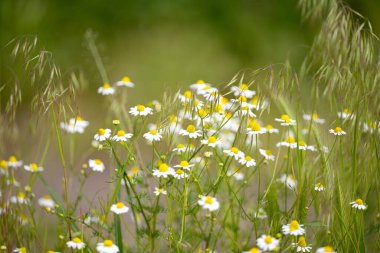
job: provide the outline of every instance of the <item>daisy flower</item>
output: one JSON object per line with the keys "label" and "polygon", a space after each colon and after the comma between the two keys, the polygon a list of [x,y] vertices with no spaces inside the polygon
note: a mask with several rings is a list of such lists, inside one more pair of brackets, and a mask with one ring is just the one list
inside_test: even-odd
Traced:
{"label": "daisy flower", "polygon": [[3,175],[7,175],[8,173],[8,164],[5,160],[1,160],[0,163],[0,174]]}
{"label": "daisy flower", "polygon": [[10,156],[7,163],[8,163],[8,167],[15,169],[16,169],[22,166],[23,162],[24,161],[18,160],[17,160],[16,156],[12,155],[13,156]]}
{"label": "daisy flower", "polygon": [[234,168],[233,170],[229,170],[227,173],[228,176],[234,176],[234,178],[238,181],[240,181],[244,179],[244,173],[242,173],[240,168]]}
{"label": "daisy flower", "polygon": [[203,80],[199,80],[195,83],[190,85],[190,88],[197,91],[206,87],[206,86],[210,86],[210,84],[209,83],[205,83]]}
{"label": "daisy flower", "polygon": [[185,173],[182,169],[178,169],[173,173],[173,177],[177,179],[180,179],[187,178],[189,175]]}
{"label": "daisy flower", "polygon": [[112,205],[110,209],[113,212],[117,214],[121,214],[126,213],[130,210],[129,209],[127,206],[125,206],[123,202],[117,202],[117,203]]}
{"label": "daisy flower", "polygon": [[115,93],[115,89],[108,83],[104,83],[103,86],[99,87],[98,89],[98,93],[104,95],[111,95]]}
{"label": "daisy flower", "polygon": [[89,159],[88,163],[90,168],[94,171],[103,172],[105,168],[105,166],[103,162],[99,159],[93,159],[95,160]]}
{"label": "daisy flower", "polygon": [[24,169],[27,171],[34,173],[35,172],[41,172],[45,169],[43,167],[39,166],[35,163],[31,163],[30,165],[24,165]]}
{"label": "daisy flower", "polygon": [[246,84],[242,84],[239,86],[233,86],[231,87],[231,91],[232,91],[234,96],[244,96],[248,98],[252,98],[256,93],[255,91],[249,90],[249,86]]}
{"label": "daisy flower", "polygon": [[171,151],[175,152],[182,153],[186,151],[186,146],[183,144],[179,144]]}
{"label": "daisy flower", "polygon": [[160,141],[162,137],[162,135],[159,130],[158,132],[156,129],[151,129],[151,130],[143,135],[143,137],[149,141],[153,142],[154,141]]}
{"label": "daisy flower", "polygon": [[353,119],[355,116],[350,109],[345,108],[342,112],[338,112],[338,117],[342,119]]}
{"label": "daisy flower", "polygon": [[134,116],[146,116],[152,114],[153,114],[153,109],[149,107],[144,107],[146,106],[140,104],[131,108],[130,109],[129,113],[133,115]]}
{"label": "daisy flower", "polygon": [[336,253],[336,251],[334,251],[334,249],[330,246],[326,246],[324,247],[318,248],[316,251],[316,253]]}
{"label": "daisy flower", "polygon": [[195,139],[201,136],[202,136],[201,132],[200,130],[196,130],[195,126],[190,124],[190,125],[187,126],[186,131],[185,129],[181,129],[179,132],[180,135],[184,136],[188,136],[189,138],[193,138]]}
{"label": "daisy flower", "polygon": [[259,248],[255,247],[251,248],[251,249],[247,251],[243,251],[242,253],[261,253],[262,252]]}
{"label": "daisy flower", "polygon": [[124,76],[121,80],[117,81],[116,84],[118,86],[122,86],[126,87],[133,88],[135,85],[128,76]]}
{"label": "daisy flower", "polygon": [[241,164],[242,164],[249,168],[250,167],[256,166],[256,162],[255,161],[251,156],[247,155],[245,156],[239,159],[241,160],[237,161]]}
{"label": "daisy flower", "polygon": [[191,168],[192,167],[196,165],[192,164],[189,164],[188,161],[184,160],[180,162],[180,164],[173,166],[176,168],[181,168],[189,171]]}
{"label": "daisy flower", "polygon": [[250,121],[249,128],[247,128],[247,134],[251,136],[251,135],[264,134],[266,132],[257,121],[252,121],[251,123]]}
{"label": "daisy flower", "polygon": [[311,245],[307,245],[305,238],[303,236],[299,237],[298,242],[299,243],[292,243],[292,246],[297,248],[297,252],[310,252],[312,248]]}
{"label": "daisy flower", "polygon": [[155,194],[157,196],[161,194],[166,195],[167,195],[167,191],[166,190],[161,188],[155,187],[154,195]]}
{"label": "daisy flower", "polygon": [[53,201],[49,195],[47,195],[43,197],[39,199],[38,198],[38,203],[41,207],[53,209],[55,206],[55,204],[54,199]]}
{"label": "daisy flower", "polygon": [[266,133],[279,133],[279,130],[273,127],[273,126],[269,124],[267,125],[266,125],[265,129],[264,129]]}
{"label": "daisy flower", "polygon": [[258,211],[254,213],[254,218],[259,219],[264,219],[268,217],[267,214],[263,208],[259,208],[259,209]]}
{"label": "daisy flower", "polygon": [[113,244],[112,240],[104,240],[102,243],[98,243],[96,249],[99,253],[115,253],[119,252],[119,250],[118,246]]}
{"label": "daisy flower", "polygon": [[197,90],[197,94],[199,95],[203,95],[204,96],[208,94],[215,93],[213,92],[218,92],[218,89],[210,86],[211,85],[207,85],[202,88]]}
{"label": "daisy flower", "polygon": [[297,186],[297,182],[294,176],[292,175],[288,175],[284,174],[280,177],[279,181],[288,187],[288,188],[293,189]]}
{"label": "daisy flower", "polygon": [[305,150],[316,151],[316,148],[315,147],[311,145],[307,145],[306,142],[301,140],[301,141],[298,142],[298,149],[301,150]]}
{"label": "daisy flower", "polygon": [[325,189],[324,185],[320,183],[316,183],[314,187],[314,190],[320,192],[320,191],[324,191]]}
{"label": "daisy flower", "polygon": [[278,249],[279,245],[279,240],[272,237],[273,236],[263,234],[262,236],[257,239],[257,244],[260,249],[264,251],[272,251],[276,249]]}
{"label": "daisy flower", "polygon": [[201,140],[201,143],[204,145],[206,145],[210,147],[214,147],[213,148],[221,144],[222,143],[220,139],[219,139],[214,136],[210,136],[209,138],[208,136],[208,139]]}
{"label": "daisy flower", "polygon": [[329,132],[337,136],[346,135],[346,133],[347,132],[343,131],[341,127],[335,127],[334,129],[330,129]]}
{"label": "daisy flower", "polygon": [[198,204],[204,209],[207,209],[212,212],[213,211],[215,211],[219,209],[220,205],[216,198],[214,198],[210,196],[204,196],[200,195],[200,200],[198,200]]}
{"label": "daisy flower", "polygon": [[292,149],[297,148],[297,144],[294,139],[294,137],[290,136],[288,136],[285,140],[285,141],[277,143],[276,146],[279,147],[283,146],[288,147]]}
{"label": "daisy flower", "polygon": [[159,178],[162,177],[167,178],[169,176],[174,174],[175,172],[173,168],[169,167],[166,163],[161,163],[163,164],[160,164],[158,169],[153,170],[153,176],[155,176]]}
{"label": "daisy flower", "polygon": [[354,201],[349,203],[352,205],[352,208],[357,208],[355,209],[363,210],[367,209],[367,207],[363,200],[359,198]]}
{"label": "daisy flower", "polygon": [[124,142],[131,138],[132,138],[133,134],[131,133],[126,133],[125,131],[121,130],[117,131],[117,134],[112,137],[112,140],[118,142]]}
{"label": "daisy flower", "polygon": [[305,229],[302,227],[304,226],[303,224],[299,224],[297,220],[292,220],[290,223],[282,226],[282,230],[283,234],[288,235],[288,234],[292,235],[297,236],[303,235],[305,233]]}
{"label": "daisy flower", "polygon": [[244,153],[241,151],[236,147],[231,147],[230,149],[222,151],[225,153],[229,156],[230,156],[234,157],[235,160],[238,160],[244,157]]}
{"label": "daisy flower", "polygon": [[247,106],[242,106],[240,111],[243,116],[247,115],[252,118],[257,116],[256,115],[256,114],[252,112],[250,108]]}
{"label": "daisy flower", "polygon": [[271,152],[270,150],[259,149],[259,153],[267,160],[274,160],[275,158],[275,157]]}
{"label": "daisy flower", "polygon": [[183,103],[190,103],[192,101],[193,95],[191,91],[188,90],[186,91],[182,94],[178,94],[178,96],[179,100]]}
{"label": "daisy flower", "polygon": [[311,114],[305,114],[303,115],[303,119],[307,121],[311,121],[311,120],[316,123],[319,124],[323,124],[325,123],[325,119],[320,118],[318,114],[317,113],[313,113]]}
{"label": "daisy flower", "polygon": [[282,126],[286,126],[295,125],[296,123],[296,121],[290,118],[290,116],[286,114],[284,114],[279,118],[275,118],[275,121],[280,122]]}
{"label": "daisy flower", "polygon": [[20,247],[22,248],[17,248],[14,250],[12,251],[14,252],[23,253],[27,253],[27,251],[25,247]]}
{"label": "daisy flower", "polygon": [[85,248],[86,245],[85,244],[80,238],[76,237],[74,238],[70,241],[69,241],[66,243],[67,247],[74,249],[81,249]]}
{"label": "daisy flower", "polygon": [[95,134],[94,139],[97,141],[104,141],[109,138],[110,138],[111,134],[111,130],[110,129],[106,129],[101,128],[97,130],[99,131],[97,132],[99,133]]}

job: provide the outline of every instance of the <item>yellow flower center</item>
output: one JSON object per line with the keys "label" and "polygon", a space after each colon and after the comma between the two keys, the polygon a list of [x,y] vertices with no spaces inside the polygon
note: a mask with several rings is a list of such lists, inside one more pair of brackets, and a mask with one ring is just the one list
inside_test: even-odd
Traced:
{"label": "yellow flower center", "polygon": [[299,224],[296,220],[292,220],[289,227],[290,231],[294,231],[298,229],[299,228]]}
{"label": "yellow flower center", "polygon": [[198,115],[202,118],[206,117],[207,115],[207,114],[206,110],[202,109],[201,108],[198,112]]}
{"label": "yellow flower center", "polygon": [[195,100],[194,105],[196,107],[199,105],[200,101],[199,100]]}
{"label": "yellow flower center", "polygon": [[237,147],[233,147],[229,150],[233,153],[236,154],[238,154],[239,150]]}
{"label": "yellow flower center", "polygon": [[210,204],[210,206],[213,202],[213,198],[211,196],[207,196],[205,199],[205,203]]}
{"label": "yellow flower center", "polygon": [[77,116],[76,119],[76,121],[80,121],[78,122],[83,121],[82,117],[78,116]]}
{"label": "yellow flower center", "polygon": [[269,150],[265,150],[265,153],[268,155],[272,155],[271,151]]}
{"label": "yellow flower center", "polygon": [[26,253],[27,251],[25,247],[21,247],[23,248],[19,248],[19,252],[22,253]]}
{"label": "yellow flower center", "polygon": [[120,202],[119,201],[116,205],[117,208],[120,209],[124,207],[124,203]]}
{"label": "yellow flower center", "polygon": [[319,117],[320,116],[316,113],[314,113],[311,115],[313,119],[318,119]]}
{"label": "yellow flower center", "polygon": [[103,162],[99,159],[95,159],[95,163],[98,165],[101,165],[102,163]]}
{"label": "yellow flower center", "polygon": [[121,137],[125,136],[125,131],[121,130],[120,129],[117,133],[117,136]]}
{"label": "yellow flower center", "polygon": [[152,135],[156,135],[157,134],[157,130],[155,129],[153,129],[148,132]]}
{"label": "yellow flower center", "polygon": [[188,167],[189,165],[190,164],[186,161],[181,161],[180,164],[181,167]]}
{"label": "yellow flower center", "polygon": [[323,187],[324,186],[320,183],[317,183],[315,186],[319,188]]}
{"label": "yellow flower center", "polygon": [[199,80],[195,83],[198,84],[204,84],[206,83],[202,80]]}
{"label": "yellow flower center", "polygon": [[208,139],[208,143],[215,143],[217,140],[215,136],[210,136]]}
{"label": "yellow flower center", "polygon": [[0,163],[0,168],[5,169],[9,168],[8,167],[8,165],[6,161],[5,160],[1,160]]}
{"label": "yellow flower center", "polygon": [[177,148],[184,148],[185,147],[184,144],[179,144],[178,143]]}
{"label": "yellow flower center", "polygon": [[113,242],[110,240],[104,240],[103,244],[105,247],[109,247],[113,246]]}
{"label": "yellow flower center", "polygon": [[271,236],[266,236],[264,240],[266,244],[271,244],[273,239]]}
{"label": "yellow flower center", "polygon": [[202,89],[204,90],[208,90],[212,88],[208,85],[207,85]]}
{"label": "yellow flower center", "polygon": [[111,87],[112,86],[108,83],[104,83],[103,86],[104,89],[110,89]]}
{"label": "yellow flower center", "polygon": [[295,143],[295,141],[293,137],[292,136],[288,136],[285,141],[288,143],[292,143],[290,144]]}
{"label": "yellow flower center", "polygon": [[194,125],[188,125],[187,130],[186,128],[187,132],[192,133],[193,133],[197,130],[196,129]]}
{"label": "yellow flower center", "polygon": [[346,107],[343,111],[344,113],[349,114],[352,112],[348,109]]}
{"label": "yellow flower center", "polygon": [[137,174],[139,172],[139,168],[137,167],[132,167],[130,170],[133,174]]}
{"label": "yellow flower center", "polygon": [[238,99],[239,102],[247,102],[247,98],[244,96],[240,96]]}
{"label": "yellow flower center", "polygon": [[98,130],[98,135],[102,136],[103,135],[104,135],[106,131],[104,130],[106,129],[101,128],[99,129]]}
{"label": "yellow flower center", "polygon": [[122,82],[129,83],[127,82],[131,82],[130,78],[127,76],[126,76],[122,78]]}
{"label": "yellow flower center", "polygon": [[137,111],[139,112],[143,112],[145,110],[145,106],[143,105],[139,105],[141,104],[137,105]]}
{"label": "yellow flower center", "polygon": [[251,102],[252,105],[257,105],[258,103],[258,96],[254,96]]}
{"label": "yellow flower center", "polygon": [[190,99],[191,99],[192,95],[192,92],[188,90],[189,91],[185,91],[183,95],[184,95],[185,98]]}
{"label": "yellow flower center", "polygon": [[159,171],[162,172],[168,172],[169,168],[167,164],[163,163],[159,166]]}
{"label": "yellow flower center", "polygon": [[76,237],[71,240],[75,243],[81,243],[82,242],[80,238]]}
{"label": "yellow flower center", "polygon": [[333,248],[330,246],[326,246],[325,248],[324,246],[324,251],[327,252],[333,252]]}
{"label": "yellow flower center", "polygon": [[248,85],[246,84],[241,84],[240,89],[244,91],[244,90],[248,90]]}
{"label": "yellow flower center", "polygon": [[284,113],[281,117],[281,120],[285,121],[285,122],[290,119],[289,115],[285,114]]}
{"label": "yellow flower center", "polygon": [[48,250],[50,251],[47,251],[47,253],[56,253],[52,250]]}
{"label": "yellow flower center", "polygon": [[32,163],[30,166],[31,170],[34,171],[38,170],[38,165],[36,163]]}
{"label": "yellow flower center", "polygon": [[260,124],[255,121],[254,120],[251,124],[251,130],[253,131],[257,131],[255,132],[260,131],[261,127]]}
{"label": "yellow flower center", "polygon": [[255,247],[253,248],[252,248],[248,251],[251,253],[258,253],[261,251],[257,248]]}
{"label": "yellow flower center", "polygon": [[359,205],[363,205],[364,203],[362,199],[359,198],[355,200],[355,203]]}
{"label": "yellow flower center", "polygon": [[12,162],[17,162],[17,161],[16,157],[12,155],[12,156],[9,157],[9,161]]}
{"label": "yellow flower center", "polygon": [[228,98],[224,97],[222,97],[221,102],[224,106],[225,105],[228,104],[229,100]]}
{"label": "yellow flower center", "polygon": [[247,155],[246,157],[245,155],[245,160],[247,161],[251,161],[252,159],[252,157],[251,157]]}
{"label": "yellow flower center", "polygon": [[227,114],[225,115],[226,119],[230,119],[234,116],[233,115],[231,112],[227,112],[229,113],[225,113]]}
{"label": "yellow flower center", "polygon": [[334,132],[338,133],[342,132],[342,129],[340,127],[336,127],[334,130]]}
{"label": "yellow flower center", "polygon": [[299,141],[298,144],[300,146],[306,146],[306,143],[303,141]]}
{"label": "yellow flower center", "polygon": [[268,130],[272,130],[273,128],[273,126],[269,124],[269,125],[266,126],[267,131]]}
{"label": "yellow flower center", "polygon": [[175,123],[176,123],[177,119],[177,117],[176,116],[172,114],[172,116],[171,114],[169,118],[170,122]]}
{"label": "yellow flower center", "polygon": [[248,106],[244,106],[240,108],[244,111],[248,111],[249,109],[249,107]]}
{"label": "yellow flower center", "polygon": [[181,175],[185,172],[182,171],[184,170],[178,169],[176,170],[176,174]]}
{"label": "yellow flower center", "polygon": [[301,236],[298,241],[298,246],[302,247],[306,247],[307,246],[305,238],[302,236]]}
{"label": "yellow flower center", "polygon": [[51,197],[49,195],[45,195],[44,197],[43,195],[43,199],[47,200],[51,200]]}

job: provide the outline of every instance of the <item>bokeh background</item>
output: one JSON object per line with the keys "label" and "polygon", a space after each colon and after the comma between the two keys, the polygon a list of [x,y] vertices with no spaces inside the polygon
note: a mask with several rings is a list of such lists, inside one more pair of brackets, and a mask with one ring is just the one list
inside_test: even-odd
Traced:
{"label": "bokeh background", "polygon": [[[299,65],[308,49],[319,25],[302,20],[296,0],[179,0],[175,1],[161,0],[123,1],[86,0],[82,1],[40,0],[1,0],[0,44],[3,46],[12,39],[25,35],[36,35],[47,50],[52,52],[63,73],[79,68],[86,73],[91,85],[96,89],[102,82],[91,56],[85,46],[84,34],[89,28],[97,34],[97,43],[111,81],[115,81],[125,75],[129,75],[142,89],[136,89],[134,99],[143,95],[147,100],[157,98],[157,93],[168,87],[179,87],[193,82],[198,79],[203,79],[214,84],[219,84],[229,81],[238,71],[247,71],[270,64],[284,62],[288,57],[295,66]],[[380,35],[380,0],[351,0],[346,3],[370,19],[376,33]]]}

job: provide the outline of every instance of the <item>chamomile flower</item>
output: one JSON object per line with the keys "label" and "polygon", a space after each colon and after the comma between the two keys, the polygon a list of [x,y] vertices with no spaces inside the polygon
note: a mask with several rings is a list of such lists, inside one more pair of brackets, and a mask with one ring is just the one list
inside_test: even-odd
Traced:
{"label": "chamomile flower", "polygon": [[155,187],[154,195],[155,194],[157,196],[163,194],[163,195],[167,195],[167,191],[166,190],[161,188]]}
{"label": "chamomile flower", "polygon": [[143,135],[143,137],[149,141],[153,142],[154,141],[160,141],[162,139],[162,135],[161,132],[156,129],[151,129],[151,130]]}
{"label": "chamomile flower", "polygon": [[334,129],[330,129],[329,132],[337,136],[346,135],[346,133],[347,132],[343,131],[341,127],[335,127]]}
{"label": "chamomile flower", "polygon": [[320,192],[325,190],[325,189],[324,185],[320,183],[316,183],[314,187],[314,190]]}
{"label": "chamomile flower", "polygon": [[317,113],[313,113],[311,114],[305,114],[303,115],[303,119],[307,121],[312,121],[318,124],[323,124],[325,123],[325,119],[320,118],[318,114]]}
{"label": "chamomile flower", "polygon": [[305,238],[306,237],[301,236],[301,238],[300,236],[297,243],[292,243],[292,246],[296,248],[297,252],[310,252],[312,248],[311,245],[307,245]]}
{"label": "chamomile flower", "polygon": [[273,126],[269,124],[267,125],[266,125],[264,129],[266,133],[279,133],[279,129],[273,127]]}
{"label": "chamomile flower", "polygon": [[176,168],[181,168],[185,170],[189,170],[187,171],[192,170],[190,169],[196,165],[193,164],[189,164],[188,161],[184,160],[182,160],[179,164],[174,166]]}
{"label": "chamomile flower", "polygon": [[178,99],[183,103],[190,103],[192,101],[193,97],[193,95],[191,91],[189,90],[186,91],[182,94],[178,94]]}
{"label": "chamomile flower", "polygon": [[230,156],[234,157],[235,160],[238,160],[244,157],[244,153],[241,151],[236,147],[231,147],[230,149],[222,151],[225,153],[229,156]]}
{"label": "chamomile flower", "polygon": [[129,207],[125,206],[123,202],[117,202],[117,203],[112,205],[110,209],[113,212],[117,214],[121,214],[126,213],[129,211]]}
{"label": "chamomile flower", "polygon": [[359,198],[355,200],[356,201],[350,202],[350,203],[352,207],[353,208],[361,210],[363,210],[367,209],[367,206],[362,199]]}
{"label": "chamomile flower", "polygon": [[249,124],[249,128],[247,128],[247,134],[251,136],[252,135],[264,134],[266,132],[264,128],[262,128],[260,124],[256,121],[251,121]]}
{"label": "chamomile flower", "polygon": [[177,145],[176,148],[175,148],[171,151],[175,152],[182,153],[186,151],[186,147],[185,145],[180,143],[180,144]]}
{"label": "chamomile flower", "polygon": [[290,136],[288,136],[285,140],[285,141],[277,143],[276,146],[278,147],[285,146],[283,147],[288,147],[292,149],[297,148],[297,143],[295,142],[294,137]]}
{"label": "chamomile flower", "polygon": [[33,173],[37,172],[41,172],[45,169],[43,167],[39,166],[35,163],[32,163],[28,165],[24,165],[24,168],[25,170]]}
{"label": "chamomile flower", "polygon": [[294,176],[292,175],[288,175],[284,174],[280,177],[279,181],[288,187],[288,188],[293,189],[297,186],[297,182]]}
{"label": "chamomile flower", "polygon": [[363,132],[367,133],[365,132],[373,133],[377,130],[379,133],[380,131],[380,126],[379,122],[368,121],[370,122],[366,123],[368,122],[364,122],[362,123],[363,131]]}
{"label": "chamomile flower", "polygon": [[259,248],[255,247],[251,248],[251,249],[247,251],[243,251],[242,253],[261,253],[262,252]]}
{"label": "chamomile flower", "polygon": [[292,235],[297,236],[303,235],[305,233],[305,229],[302,227],[305,225],[299,223],[297,220],[292,220],[290,223],[282,226],[282,230],[283,234],[288,235],[288,234]]}
{"label": "chamomile flower", "polygon": [[103,86],[99,87],[98,89],[98,93],[104,95],[111,95],[115,93],[115,89],[108,83],[104,83]]}
{"label": "chamomile flower", "polygon": [[109,138],[110,138],[111,134],[111,130],[109,129],[105,129],[102,128],[98,129],[98,130],[97,134],[94,135],[94,139],[97,141],[104,141]]}
{"label": "chamomile flower", "polygon": [[162,177],[167,178],[169,176],[173,176],[175,172],[173,168],[169,167],[166,163],[163,163],[159,165],[158,169],[153,170],[153,176],[155,176],[159,178]]}
{"label": "chamomile flower", "polygon": [[70,241],[66,242],[67,247],[74,249],[81,249],[85,248],[86,245],[85,244],[80,238],[76,237],[74,238]]}
{"label": "chamomile flower", "polygon": [[133,134],[131,133],[126,133],[125,131],[121,130],[117,131],[117,134],[112,137],[112,140],[118,142],[124,142],[131,138],[132,138]]}
{"label": "chamomile flower", "polygon": [[97,243],[97,245],[96,250],[100,253],[115,253],[119,252],[119,249],[117,245],[113,244],[112,240],[105,240],[101,243]]}
{"label": "chamomile flower", "polygon": [[220,205],[216,198],[209,196],[204,196],[200,195],[200,200],[198,200],[198,204],[204,209],[207,209],[212,212],[213,211],[215,211],[219,209]]}
{"label": "chamomile flower", "polygon": [[190,124],[191,125],[188,125],[186,129],[181,129],[179,132],[180,135],[184,136],[188,136],[189,138],[193,138],[195,139],[201,136],[202,136],[201,131],[196,129],[196,127],[195,126]]}
{"label": "chamomile flower", "polygon": [[53,209],[55,207],[55,203],[49,195],[46,195],[44,196],[38,200],[38,203],[41,207]]}
{"label": "chamomile flower", "polygon": [[257,239],[257,244],[260,249],[264,251],[272,251],[276,249],[278,249],[279,245],[279,240],[269,235],[267,235],[263,234],[262,236]]}
{"label": "chamomile flower", "polygon": [[315,147],[311,145],[307,145],[306,142],[301,140],[301,141],[298,142],[298,149],[301,150],[305,150],[316,151],[316,148]]}
{"label": "chamomile flower", "polygon": [[130,107],[129,113],[133,115],[134,116],[145,116],[149,115],[153,113],[153,109],[149,107],[144,107],[146,106],[140,104],[131,108]]}
{"label": "chamomile flower", "polygon": [[101,172],[103,172],[105,170],[105,166],[103,162],[99,159],[89,159],[88,163],[90,168],[94,171]]}
{"label": "chamomile flower", "polygon": [[256,114],[252,112],[250,108],[247,106],[242,106],[240,109],[240,111],[241,115],[245,116],[247,115],[252,118],[257,116],[256,115]]}
{"label": "chamomile flower", "polygon": [[189,175],[185,173],[182,169],[178,169],[173,173],[173,177],[177,179],[181,179],[189,177]]}
{"label": "chamomile flower", "polygon": [[244,173],[242,173],[240,168],[234,168],[233,170],[229,170],[227,173],[228,176],[232,176],[238,181],[240,181],[244,179]]}
{"label": "chamomile flower", "polygon": [[275,118],[275,122],[276,121],[280,122],[282,126],[286,126],[295,125],[296,123],[296,121],[290,118],[290,116],[286,114],[284,114],[279,118]]}
{"label": "chamomile flower", "polygon": [[0,163],[0,174],[3,175],[7,175],[8,173],[8,164],[5,160],[1,160]]}
{"label": "chamomile flower", "polygon": [[217,94],[218,90],[219,89],[209,86],[211,85],[207,85],[202,88],[197,90],[197,94],[200,95],[206,96],[207,94],[211,94],[216,92]]}
{"label": "chamomile flower", "polygon": [[258,211],[254,213],[254,218],[259,219],[266,219],[268,216],[264,209],[263,208],[259,208],[259,210]]}
{"label": "chamomile flower", "polygon": [[318,248],[316,251],[316,253],[336,253],[336,251],[334,251],[334,249],[330,246],[326,246],[324,247]]}
{"label": "chamomile flower", "polygon": [[343,111],[339,112],[338,113],[338,117],[345,120],[346,119],[350,119],[350,120],[354,118],[355,116],[350,109],[345,108]]}
{"label": "chamomile flower", "polygon": [[21,160],[17,160],[16,156],[12,155],[13,156],[10,156],[7,163],[8,165],[8,167],[15,169],[16,169],[22,166],[23,165],[23,161]]}
{"label": "chamomile flower", "polygon": [[203,81],[203,80],[199,80],[195,83],[190,85],[190,88],[197,91],[206,87],[206,86],[210,86],[210,84]]}
{"label": "chamomile flower", "polygon": [[259,153],[267,160],[274,160],[275,158],[275,157],[271,152],[270,150],[259,149]]}
{"label": "chamomile flower", "polygon": [[23,253],[27,253],[27,251],[25,247],[20,247],[22,248],[17,248],[14,250],[12,251],[14,252]]}
{"label": "chamomile flower", "polygon": [[239,161],[239,163],[244,165],[249,168],[250,167],[256,166],[256,162],[255,161],[251,156],[247,155],[239,159],[238,163]]}
{"label": "chamomile flower", "polygon": [[135,85],[128,76],[124,76],[121,80],[117,81],[116,84],[118,86],[122,86],[126,87],[133,88]]}
{"label": "chamomile flower", "polygon": [[214,136],[210,136],[209,138],[208,136],[208,139],[201,140],[201,143],[204,145],[206,145],[210,147],[214,147],[213,148],[221,144],[222,144],[221,140]]}
{"label": "chamomile flower", "polygon": [[249,90],[249,86],[248,85],[243,83],[239,86],[233,86],[231,87],[231,91],[232,91],[234,96],[245,96],[247,98],[252,98],[256,93],[255,91],[251,90]]}

